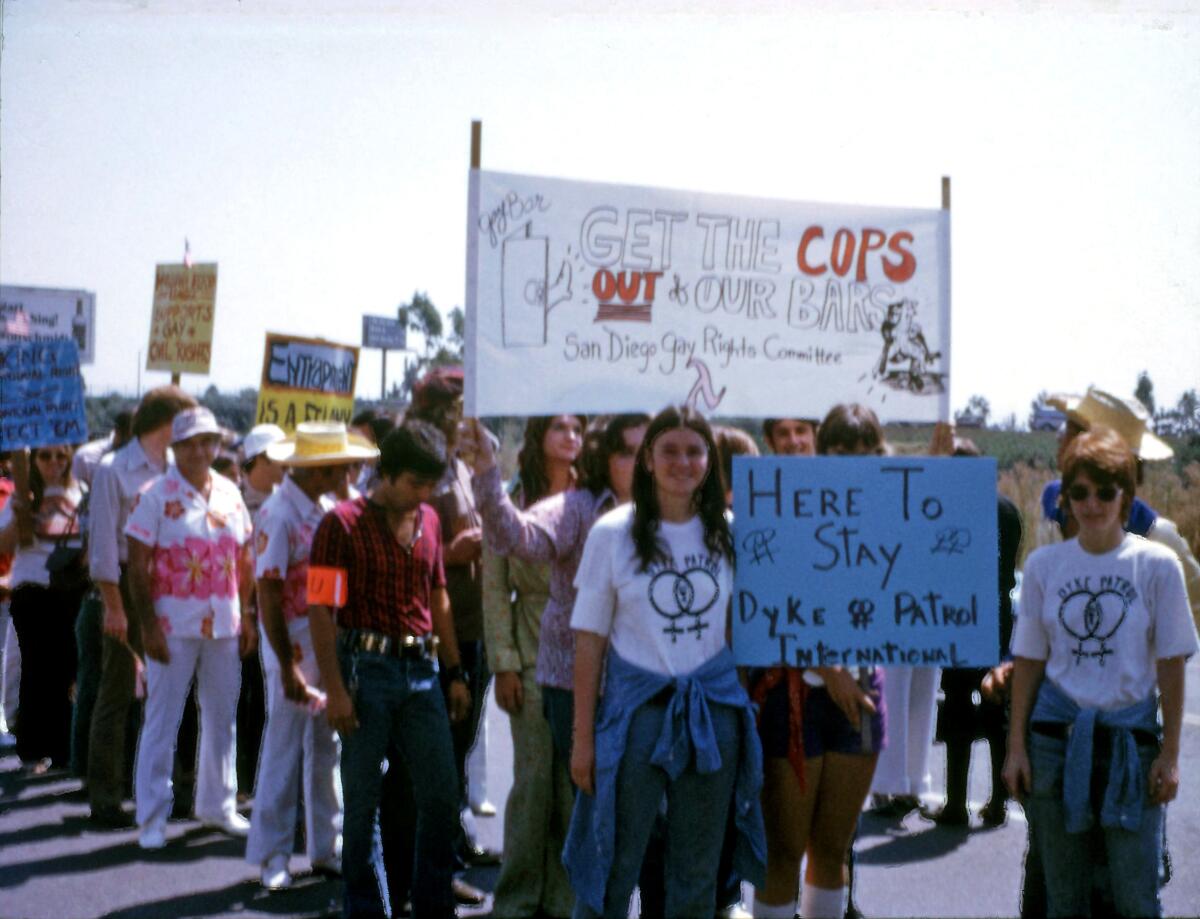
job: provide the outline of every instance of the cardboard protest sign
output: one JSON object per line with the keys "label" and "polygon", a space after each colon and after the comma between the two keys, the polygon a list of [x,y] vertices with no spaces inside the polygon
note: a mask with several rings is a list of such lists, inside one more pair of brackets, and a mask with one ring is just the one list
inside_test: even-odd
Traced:
{"label": "cardboard protest sign", "polygon": [[82,443],[87,440],[87,426],[77,346],[73,339],[41,341],[13,341],[0,344],[0,450],[8,451],[19,448]]}
{"label": "cardboard protest sign", "polygon": [[359,349],[322,340],[267,333],[262,376],[256,413],[257,423],[274,423],[291,434],[298,423],[308,421],[343,421],[348,424],[352,416]]}
{"label": "cardboard protest sign", "polygon": [[823,416],[833,402],[852,400],[871,406],[883,420],[931,421],[947,417],[949,370],[949,211],[897,209],[765,200],[471,171],[466,308],[466,412],[479,415],[654,410],[668,403],[689,402],[704,412],[730,416]]}
{"label": "cardboard protest sign", "polygon": [[24,340],[39,341],[70,339],[76,342],[80,364],[92,364],[94,359],[95,293],[83,290],[0,285],[0,341]]}
{"label": "cardboard protest sign", "polygon": [[188,265],[180,264],[161,264],[156,266],[154,300],[146,369],[205,374],[209,373],[218,265],[214,263]]}
{"label": "cardboard protest sign", "polygon": [[737,457],[734,462],[734,528],[737,562],[733,607],[733,649],[740,665],[784,665],[801,667],[839,665],[989,666],[999,660],[998,535],[995,462],[991,459],[910,457]]}

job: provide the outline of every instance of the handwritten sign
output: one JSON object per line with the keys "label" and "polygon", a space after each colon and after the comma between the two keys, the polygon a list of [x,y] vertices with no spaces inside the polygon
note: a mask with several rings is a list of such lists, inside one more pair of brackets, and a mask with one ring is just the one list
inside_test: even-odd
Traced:
{"label": "handwritten sign", "polygon": [[708,413],[749,417],[792,415],[821,417],[834,402],[853,400],[869,405],[884,419],[932,421],[948,415],[949,349],[949,212],[786,202],[471,171],[469,202],[466,315],[466,411],[474,415],[643,410],[686,401]]}
{"label": "handwritten sign", "polygon": [[80,364],[92,364],[94,359],[95,293],[83,290],[0,285],[0,341],[24,340],[39,341],[70,339],[76,342]]}
{"label": "handwritten sign", "polygon": [[6,451],[18,448],[81,443],[87,441],[87,428],[77,346],[74,340],[8,342],[0,345],[0,450]]}
{"label": "handwritten sign", "polygon": [[307,573],[306,590],[309,605],[324,605],[336,608],[344,607],[348,597],[348,575],[346,569],[334,567],[310,566]]}
{"label": "handwritten sign", "polygon": [[171,372],[205,374],[209,373],[217,277],[217,264],[209,263],[189,266],[181,264],[161,264],[156,267],[154,298],[146,369],[151,370],[167,370]]}
{"label": "handwritten sign", "polygon": [[733,605],[733,648],[739,664],[763,666],[781,664],[800,667],[840,665],[988,666],[999,659],[996,467],[993,459],[866,457],[739,457],[734,460],[733,485],[737,566]]}
{"label": "handwritten sign", "polygon": [[352,416],[359,348],[323,341],[268,332],[256,415],[258,423],[274,423],[290,433],[294,431],[298,423],[308,421],[343,421],[348,424]]}

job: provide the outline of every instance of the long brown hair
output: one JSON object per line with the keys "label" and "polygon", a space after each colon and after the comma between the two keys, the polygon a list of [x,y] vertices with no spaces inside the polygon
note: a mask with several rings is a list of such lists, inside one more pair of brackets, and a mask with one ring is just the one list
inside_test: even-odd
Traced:
{"label": "long brown hair", "polygon": [[712,553],[724,556],[732,564],[734,560],[733,538],[726,515],[725,497],[720,474],[718,452],[711,429],[704,417],[688,406],[670,406],[659,413],[650,423],[639,450],[633,476],[632,491],[634,510],[632,535],[641,571],[645,571],[654,561],[666,561],[666,554],[657,536],[661,517],[653,475],[647,467],[647,461],[656,438],[665,431],[682,428],[692,430],[704,440],[708,455],[708,472],[693,498],[704,530],[704,544]]}
{"label": "long brown hair", "polygon": [[[549,475],[547,471],[544,450],[545,437],[558,415],[532,417],[527,420],[522,445],[518,454],[518,479],[521,487],[523,504],[528,507],[547,495],[550,485]],[[582,415],[568,415],[579,421],[581,442],[587,427],[587,418]],[[572,464],[571,474],[572,482],[578,479],[579,456]]]}
{"label": "long brown hair", "polygon": [[[39,510],[45,495],[46,488],[51,485],[59,484],[68,489],[73,480],[72,463],[75,448],[71,446],[61,446],[59,447],[35,447],[30,450],[29,473],[29,484],[31,495],[30,507],[35,514]],[[37,463],[37,453],[43,450],[52,450],[55,449],[65,449],[68,454],[63,481],[59,483],[47,483],[44,478]]]}

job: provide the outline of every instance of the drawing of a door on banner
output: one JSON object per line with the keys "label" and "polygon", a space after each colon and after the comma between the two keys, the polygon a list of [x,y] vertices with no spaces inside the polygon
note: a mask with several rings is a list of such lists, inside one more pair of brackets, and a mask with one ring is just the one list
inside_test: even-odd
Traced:
{"label": "drawing of a door on banner", "polygon": [[503,241],[501,255],[501,294],[503,339],[505,347],[544,347],[547,343],[548,313],[557,305],[571,298],[572,271],[570,263],[564,259],[560,262],[551,286],[549,272],[549,237],[532,235],[532,222],[527,222],[519,231]]}

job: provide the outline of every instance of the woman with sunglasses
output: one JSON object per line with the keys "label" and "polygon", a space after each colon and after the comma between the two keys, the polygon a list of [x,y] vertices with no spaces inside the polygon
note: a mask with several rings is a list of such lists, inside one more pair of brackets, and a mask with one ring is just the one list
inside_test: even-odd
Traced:
{"label": "woman with sunglasses", "polygon": [[1096,426],[1072,440],[1062,459],[1062,495],[1079,527],[1075,538],[1038,549],[1027,559],[1014,641],[1010,736],[1004,778],[1012,794],[1024,803],[1045,878],[1047,916],[1090,916],[1094,851],[1105,851],[1115,910],[1122,916],[1161,916],[1158,881],[1165,804],[1177,796],[1186,659],[1200,648],[1190,615],[1181,564],[1170,550],[1124,531],[1122,525],[1135,495],[1135,459],[1127,444],[1110,428]]}
{"label": "woman with sunglasses", "polygon": [[[770,668],[756,675],[752,693],[761,710],[759,728],[764,754],[764,807],[768,844],[766,884],[755,889],[754,915],[763,919],[790,919],[796,912],[796,894],[801,860],[807,857],[799,908],[805,919],[842,919],[849,899],[847,860],[859,816],[872,783],[884,737],[881,669],[875,668],[852,669],[835,666],[805,669]],[[855,404],[844,404],[833,407],[818,427],[817,455],[863,456],[884,454],[887,450],[882,427],[871,409]]]}
{"label": "woman with sunglasses", "polygon": [[13,586],[11,610],[22,659],[16,751],[24,764],[36,772],[69,765],[72,686],[75,680],[77,660],[74,625],[86,584],[77,581],[74,585],[52,586],[47,563],[56,548],[81,550],[79,510],[84,492],[71,473],[73,449],[67,445],[34,448],[28,470],[28,489],[15,494],[0,513],[0,553],[14,552],[11,582]]}
{"label": "woman with sunglasses", "polygon": [[[665,917],[712,916],[716,907],[716,879],[728,815],[736,793],[738,842],[734,865],[741,877],[761,884],[765,849],[759,792],[761,788],[761,756],[748,697],[740,684],[727,639],[734,553],[716,447],[708,423],[691,408],[669,408],[650,422],[634,466],[632,503],[605,514],[590,531],[576,578],[578,593],[570,619],[576,642],[574,728],[571,775],[582,794],[578,795],[563,859],[577,896],[576,919],[626,916],[661,802],[666,798]],[[599,694],[602,670],[606,674],[603,698]]]}

